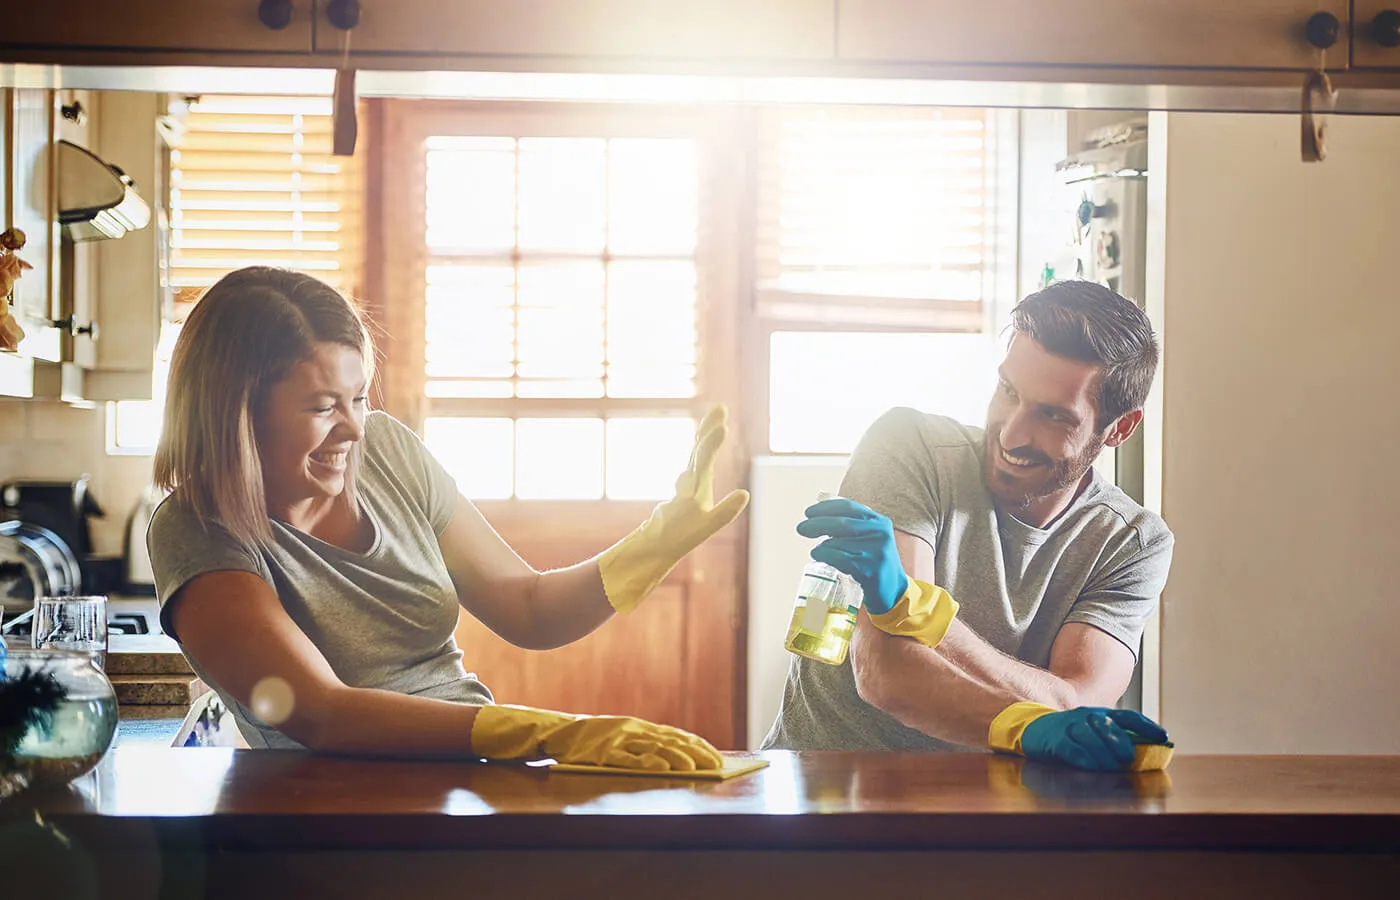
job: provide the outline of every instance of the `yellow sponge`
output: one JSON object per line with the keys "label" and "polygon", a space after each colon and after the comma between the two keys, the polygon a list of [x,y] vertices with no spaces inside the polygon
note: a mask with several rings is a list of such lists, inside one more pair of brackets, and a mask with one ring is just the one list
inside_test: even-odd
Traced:
{"label": "yellow sponge", "polygon": [[1135,759],[1129,771],[1155,771],[1165,769],[1172,758],[1174,746],[1171,742],[1157,744],[1143,743],[1135,744]]}

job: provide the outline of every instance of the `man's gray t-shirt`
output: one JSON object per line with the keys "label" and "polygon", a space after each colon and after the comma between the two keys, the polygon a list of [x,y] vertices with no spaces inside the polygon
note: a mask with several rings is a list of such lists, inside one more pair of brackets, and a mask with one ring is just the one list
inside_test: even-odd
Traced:
{"label": "man's gray t-shirt", "polygon": [[[271,547],[239,543],[217,523],[199,519],[172,495],[156,509],[146,535],[165,631],[178,639],[171,626],[169,600],[190,580],[209,571],[238,570],[253,573],[271,585],[291,618],[318,648],[342,682],[350,686],[382,689],[472,704],[492,703],[491,693],[463,665],[453,634],[458,621],[459,599],[436,540],[451,520],[458,494],[455,482],[410,429],[381,411],[367,414],[357,483],[361,507],[374,527],[371,548],[362,554],[331,545],[274,518]],[[224,700],[250,747],[295,748],[301,745],[253,715],[190,659],[191,667]]]}
{"label": "man's gray t-shirt", "polygon": [[[997,509],[983,482],[983,430],[943,417],[897,407],[871,425],[853,455],[839,492],[889,517],[895,528],[923,539],[935,550],[935,581],[960,603],[958,618],[998,650],[1041,668],[1048,667],[1051,647],[1063,623],[1088,623],[1119,640],[1137,655],[1143,627],[1153,611],[1167,579],[1174,538],[1163,521],[1092,471],[1092,481],[1047,529],[1034,528]],[[807,750],[966,750],[907,727],[858,696],[850,659],[836,667],[793,655],[779,713],[762,747]]]}

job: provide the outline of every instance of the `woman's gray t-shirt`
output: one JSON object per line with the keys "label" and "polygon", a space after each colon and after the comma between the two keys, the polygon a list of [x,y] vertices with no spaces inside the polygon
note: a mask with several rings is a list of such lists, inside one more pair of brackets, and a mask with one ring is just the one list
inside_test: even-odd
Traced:
{"label": "woman's gray t-shirt", "polygon": [[[474,704],[492,703],[489,690],[464,668],[453,634],[458,621],[459,600],[437,540],[451,519],[458,495],[454,480],[407,427],[384,412],[371,411],[366,418],[358,483],[361,507],[374,527],[371,549],[361,554],[332,545],[277,520],[272,521],[274,539],[270,549],[239,542],[217,523],[199,519],[171,495],[156,509],[146,536],[165,631],[178,639],[170,624],[170,600],[191,579],[208,572],[231,570],[252,572],[272,586],[290,617],[313,642],[344,684]],[[253,715],[190,659],[191,668],[223,699],[251,748],[298,748],[299,744]]]}
{"label": "woman's gray t-shirt", "polygon": [[[1085,623],[1108,633],[1137,654],[1144,625],[1156,607],[1168,575],[1174,538],[1162,519],[1092,472],[1091,482],[1047,530],[1032,527],[997,509],[983,482],[983,430],[909,408],[895,408],[873,423],[855,450],[841,486],[841,494],[890,517],[895,528],[923,539],[935,550],[935,581],[960,603],[958,618],[999,651],[1046,669],[1054,641],[1065,622]],[[966,750],[911,729],[858,697],[850,659],[836,667],[793,655],[778,716],[762,747],[807,750]]]}

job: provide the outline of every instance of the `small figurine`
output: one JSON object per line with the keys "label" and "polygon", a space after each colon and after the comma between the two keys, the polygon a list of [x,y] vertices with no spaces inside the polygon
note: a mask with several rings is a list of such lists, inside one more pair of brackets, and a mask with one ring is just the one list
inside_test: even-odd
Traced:
{"label": "small figurine", "polygon": [[13,228],[0,233],[0,297],[5,298],[5,302],[0,305],[0,350],[16,351],[25,333],[11,313],[9,300],[15,282],[30,265],[19,258],[16,251],[22,249],[26,242],[26,236],[22,230]]}

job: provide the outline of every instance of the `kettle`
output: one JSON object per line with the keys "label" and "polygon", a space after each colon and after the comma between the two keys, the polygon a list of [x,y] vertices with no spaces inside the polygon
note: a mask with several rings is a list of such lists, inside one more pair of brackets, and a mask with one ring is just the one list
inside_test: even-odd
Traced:
{"label": "kettle", "polygon": [[146,486],[127,520],[125,539],[125,592],[135,595],[155,595],[154,577],[146,541],[146,534],[152,515],[166,494],[153,486]]}

